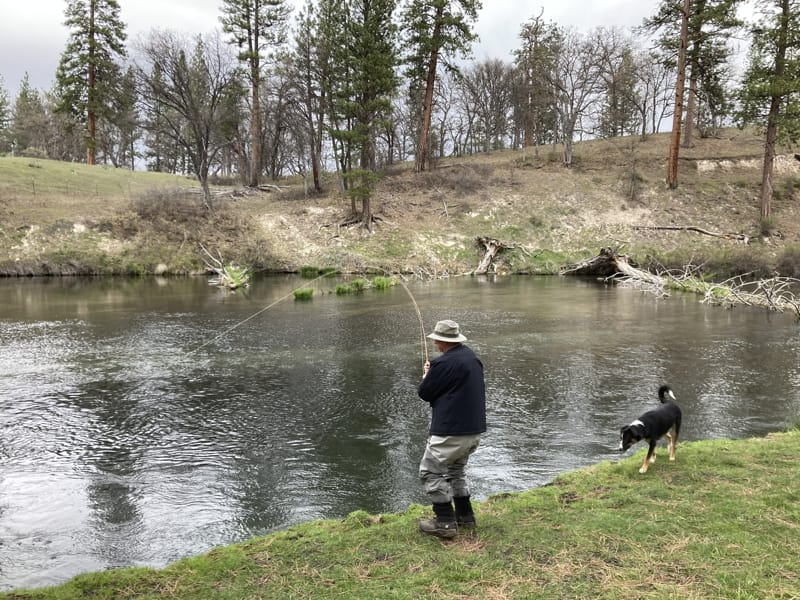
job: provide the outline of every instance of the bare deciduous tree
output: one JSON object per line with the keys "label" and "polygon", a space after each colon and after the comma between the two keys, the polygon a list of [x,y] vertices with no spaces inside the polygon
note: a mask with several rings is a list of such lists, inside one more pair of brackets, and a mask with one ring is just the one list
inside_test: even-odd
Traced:
{"label": "bare deciduous tree", "polygon": [[584,35],[568,28],[562,32],[561,42],[552,70],[548,75],[548,82],[552,88],[555,101],[554,107],[559,119],[559,124],[563,146],[563,165],[571,168],[573,159],[573,144],[576,134],[581,133],[582,119],[586,118],[597,101],[602,87],[602,72],[600,65],[599,46],[595,35]]}
{"label": "bare deciduous tree", "polygon": [[207,208],[212,208],[208,180],[211,164],[223,148],[231,143],[239,118],[242,87],[236,68],[236,58],[217,33],[191,39],[173,32],[153,30],[138,46],[136,68],[140,99],[145,113],[159,111],[161,132],[184,150],[202,187]]}
{"label": "bare deciduous tree", "polygon": [[505,147],[504,139],[507,134],[512,104],[513,86],[513,68],[499,59],[488,59],[472,66],[464,72],[461,85],[465,93],[465,101],[470,103],[477,117],[480,130],[482,151],[487,152]]}

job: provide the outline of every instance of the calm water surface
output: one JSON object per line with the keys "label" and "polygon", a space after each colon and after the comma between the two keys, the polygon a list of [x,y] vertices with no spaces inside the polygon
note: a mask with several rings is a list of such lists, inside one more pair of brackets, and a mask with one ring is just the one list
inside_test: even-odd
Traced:
{"label": "calm water surface", "polygon": [[[52,585],[85,571],[132,565],[156,566],[308,519],[342,517],[352,511],[397,512],[424,500],[416,476],[430,411],[415,393],[423,359],[422,334],[413,304],[402,287],[350,297],[328,293],[337,281],[319,281],[312,302],[295,302],[289,292],[304,282],[292,276],[261,279],[245,294],[224,294],[201,279],[139,280],[46,279],[0,281],[0,589]],[[727,310],[701,305],[693,295],[659,299],[635,291],[558,278],[467,278],[409,285],[429,331],[439,318],[457,319],[486,366],[490,429],[469,468],[475,498],[542,485],[558,473],[604,460],[617,460],[617,430],[655,403],[658,384],[671,383],[684,410],[683,440],[756,436],[783,428],[800,416],[800,339],[794,317],[747,309]],[[289,297],[236,328],[231,328],[289,293]]]}

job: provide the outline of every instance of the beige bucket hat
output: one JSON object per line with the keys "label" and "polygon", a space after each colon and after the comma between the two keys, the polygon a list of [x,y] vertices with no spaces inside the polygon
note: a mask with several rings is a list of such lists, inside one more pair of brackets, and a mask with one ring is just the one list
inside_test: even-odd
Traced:
{"label": "beige bucket hat", "polygon": [[428,338],[446,342],[462,342],[468,339],[460,333],[459,326],[455,321],[449,320],[443,320],[436,323],[433,332],[427,335]]}

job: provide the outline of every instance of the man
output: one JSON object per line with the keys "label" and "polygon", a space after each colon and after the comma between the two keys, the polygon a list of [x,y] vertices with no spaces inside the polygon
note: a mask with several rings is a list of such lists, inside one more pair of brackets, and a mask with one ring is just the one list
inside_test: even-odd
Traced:
{"label": "man", "polygon": [[479,445],[480,437],[486,430],[485,403],[485,385],[482,363],[471,349],[462,343],[468,339],[460,333],[458,322],[444,320],[436,323],[434,331],[428,335],[441,355],[423,366],[423,378],[418,388],[418,395],[432,406],[430,434],[419,470],[424,489],[432,503],[435,518],[421,520],[418,527],[424,533],[447,539],[455,536],[460,528],[475,527],[475,518],[470,501],[470,493],[465,476],[465,468],[469,458]]}

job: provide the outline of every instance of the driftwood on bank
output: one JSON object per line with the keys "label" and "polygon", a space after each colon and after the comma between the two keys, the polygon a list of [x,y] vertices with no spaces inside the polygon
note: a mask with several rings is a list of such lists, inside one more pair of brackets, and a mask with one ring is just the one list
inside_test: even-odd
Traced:
{"label": "driftwood on bank", "polygon": [[514,249],[514,245],[493,238],[479,237],[476,240],[478,244],[483,250],[484,254],[479,264],[474,273],[477,274],[486,274],[496,255],[504,249]]}
{"label": "driftwood on bank", "polygon": [[667,290],[671,289],[695,293],[702,296],[702,302],[728,307],[739,305],[763,307],[777,312],[792,311],[800,320],[800,299],[794,294],[800,287],[800,280],[778,276],[759,280],[748,280],[742,275],[720,283],[709,283],[696,275],[696,269],[687,266],[683,272],[677,273],[666,272],[655,274],[640,269],[626,256],[610,248],[603,248],[597,256],[561,270],[561,275],[594,276],[617,282],[663,296],[668,294]]}
{"label": "driftwood on bank", "polygon": [[748,245],[750,239],[747,235],[739,233],[725,232],[715,232],[694,226],[634,226],[634,229],[639,230],[655,230],[678,231],[689,231],[720,238],[734,240]]}
{"label": "driftwood on bank", "polygon": [[240,287],[248,287],[250,280],[250,269],[245,267],[238,267],[232,264],[225,265],[222,255],[218,252],[216,257],[201,243],[200,247],[209,259],[204,261],[208,270],[215,273],[217,276],[208,282],[213,285],[234,290]]}
{"label": "driftwood on bank", "polygon": [[597,256],[577,264],[568,266],[561,270],[562,275],[590,276],[595,277],[609,278],[625,276],[656,285],[663,285],[664,281],[662,277],[639,269],[637,264],[618,251],[610,248],[602,248]]}

